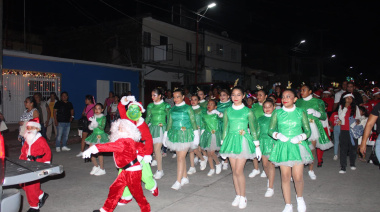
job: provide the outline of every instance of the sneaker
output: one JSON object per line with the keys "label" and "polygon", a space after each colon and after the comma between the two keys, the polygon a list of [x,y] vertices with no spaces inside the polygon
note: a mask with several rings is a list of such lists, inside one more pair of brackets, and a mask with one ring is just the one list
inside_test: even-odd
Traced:
{"label": "sneaker", "polygon": [[155,160],[154,159],[151,163],[151,167],[156,166],[157,166],[157,161]]}
{"label": "sneaker", "polygon": [[341,174],[345,174],[346,173],[346,169],[343,167],[340,168],[342,169],[338,172]]}
{"label": "sneaker", "polygon": [[185,178],[184,176],[181,180],[181,186],[185,186],[183,185],[189,184],[189,178],[187,177]]}
{"label": "sneaker", "polygon": [[338,160],[338,155],[334,155],[333,160]]}
{"label": "sneaker", "polygon": [[83,156],[83,152],[80,152],[80,153],[75,156],[77,157],[82,157]]}
{"label": "sneaker", "polygon": [[303,197],[298,197],[296,198],[297,200],[297,211],[300,212],[306,212],[306,205]]}
{"label": "sneaker", "polygon": [[240,197],[242,196],[237,195],[236,196],[233,202],[232,201],[232,206],[236,206],[235,207],[239,205],[240,201]]}
{"label": "sneaker", "polygon": [[26,212],[40,212],[40,210],[38,209],[32,208],[28,208],[30,209]]}
{"label": "sneaker", "polygon": [[39,208],[42,208],[46,200],[49,196],[50,195],[44,192],[43,196],[39,199]]}
{"label": "sneaker", "polygon": [[281,212],[293,212],[292,204],[286,204],[284,210]]}
{"label": "sneaker", "polygon": [[[290,181],[293,182],[293,177],[291,177]],[[268,182],[269,184],[269,181]],[[269,186],[268,185],[268,187],[269,187]]]}
{"label": "sneaker", "polygon": [[351,166],[350,169],[354,171],[355,169],[356,171],[356,167],[355,166]]}
{"label": "sneaker", "polygon": [[222,161],[222,168],[223,170],[227,170],[228,168],[228,163],[224,161]]}
{"label": "sneaker", "polygon": [[119,206],[123,206],[127,204],[132,201],[132,199],[128,200],[122,199],[120,199],[118,203]]}
{"label": "sneaker", "polygon": [[202,171],[206,169],[207,164],[207,160],[205,159],[202,161],[200,161],[200,170]]}
{"label": "sneaker", "polygon": [[259,169],[255,170],[257,169],[253,169],[253,170],[249,175],[250,178],[252,178],[259,174],[260,174],[260,170]]}
{"label": "sneaker", "polygon": [[157,170],[153,177],[156,179],[161,179],[164,175],[164,174],[163,170],[159,171],[160,170]]}
{"label": "sneaker", "polygon": [[247,204],[247,198],[246,197],[242,197],[241,195],[239,202],[239,209],[243,209],[246,208]]}
{"label": "sneaker", "polygon": [[216,174],[220,174],[222,169],[222,164],[221,163],[216,165],[215,166],[216,170]]}
{"label": "sneaker", "polygon": [[199,158],[196,156],[194,159],[194,164],[197,165],[199,161]]}
{"label": "sneaker", "polygon": [[162,157],[166,157],[167,155],[167,153],[162,153]]}
{"label": "sneaker", "polygon": [[267,176],[264,170],[263,170],[260,176],[260,177],[264,178],[268,177]]}
{"label": "sneaker", "polygon": [[152,195],[156,197],[159,195],[159,190],[157,185],[156,188],[156,189],[152,191]]}
{"label": "sneaker", "polygon": [[312,180],[316,180],[317,177],[316,176],[314,172],[315,171],[309,170],[308,172],[309,176],[311,179]]}
{"label": "sneaker", "polygon": [[176,153],[175,155],[174,153],[172,156],[173,159],[177,157]]}
{"label": "sneaker", "polygon": [[270,188],[267,188],[267,190],[265,194],[265,197],[272,197],[274,194],[274,189]]}
{"label": "sneaker", "polygon": [[93,175],[98,176],[105,175],[106,173],[105,169],[100,169],[99,167],[99,170]]}
{"label": "sneaker", "polygon": [[180,184],[177,180],[172,186],[171,188],[175,190],[177,190],[181,189],[181,182]]}
{"label": "sneaker", "polygon": [[207,175],[208,176],[210,177],[215,174],[215,169],[210,169],[210,170]]}
{"label": "sneaker", "polygon": [[70,151],[71,149],[66,146],[63,146],[62,149],[62,151]]}
{"label": "sneaker", "polygon": [[90,175],[94,175],[96,172],[100,170],[100,167],[98,166],[94,166],[91,171],[90,174]]}
{"label": "sneaker", "polygon": [[187,173],[187,174],[192,175],[192,174],[196,173],[196,168],[194,167],[190,167]]}
{"label": "sneaker", "polygon": [[61,148],[60,147],[56,147],[56,152],[61,152]]}

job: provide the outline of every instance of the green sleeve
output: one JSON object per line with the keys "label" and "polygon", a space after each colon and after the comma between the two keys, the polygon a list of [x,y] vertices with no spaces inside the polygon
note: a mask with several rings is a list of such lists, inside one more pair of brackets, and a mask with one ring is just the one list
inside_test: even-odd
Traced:
{"label": "green sleeve", "polygon": [[[260,130],[260,126],[261,125],[257,124],[257,131],[256,132],[259,139],[261,128]],[[259,122],[259,120],[256,121]]]}
{"label": "green sleeve", "polygon": [[171,105],[167,103],[164,104],[166,104],[165,109],[167,116],[168,116],[171,109]]}
{"label": "green sleeve", "polygon": [[145,120],[146,123],[149,124],[152,117],[152,108],[150,103],[147,108],[147,114]]}
{"label": "green sleeve", "polygon": [[309,122],[306,111],[302,110],[302,126],[303,130],[307,137],[308,138],[310,137],[311,133],[310,125]]}
{"label": "green sleeve", "polygon": [[318,118],[321,120],[326,120],[327,116],[326,114],[325,105],[322,99],[320,102],[319,100],[318,108],[318,112],[322,113],[320,114],[322,115]]}
{"label": "green sleeve", "polygon": [[224,111],[223,120],[223,133],[222,140],[224,140],[227,134],[228,128],[228,121],[227,110]]}
{"label": "green sleeve", "polygon": [[205,129],[205,125],[204,118],[202,118],[206,115],[203,111],[200,115],[200,130],[204,130]]}
{"label": "green sleeve", "polygon": [[257,131],[256,133],[257,124],[256,119],[252,110],[249,110],[248,114],[248,118],[249,124],[250,133],[252,136],[255,142],[256,141],[258,140]]}
{"label": "green sleeve", "polygon": [[100,123],[98,123],[98,128],[104,131],[106,123],[106,117],[103,117],[100,121]]}
{"label": "green sleeve", "polygon": [[193,130],[198,130],[198,128],[196,122],[195,114],[193,109],[189,106],[188,112],[190,119],[190,120]]}
{"label": "green sleeve", "polygon": [[269,136],[272,137],[272,136],[274,132],[278,132],[278,124],[277,115],[277,111],[274,111],[271,118],[268,131]]}
{"label": "green sleeve", "polygon": [[169,131],[171,129],[172,125],[172,119],[171,114],[169,111],[168,120],[166,131]]}

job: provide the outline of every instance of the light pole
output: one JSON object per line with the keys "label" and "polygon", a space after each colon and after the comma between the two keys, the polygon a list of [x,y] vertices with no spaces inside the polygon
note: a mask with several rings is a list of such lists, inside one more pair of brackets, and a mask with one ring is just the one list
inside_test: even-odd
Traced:
{"label": "light pole", "polygon": [[[208,10],[208,9],[212,8],[216,6],[216,3],[212,3],[208,5],[199,9],[197,12],[196,29],[196,54],[195,75],[195,83],[197,83],[198,73],[198,59],[199,55],[198,55],[199,37],[199,23],[204,16]],[[202,14],[199,13],[203,12],[204,10],[204,13]],[[200,18],[198,17],[201,16]]]}

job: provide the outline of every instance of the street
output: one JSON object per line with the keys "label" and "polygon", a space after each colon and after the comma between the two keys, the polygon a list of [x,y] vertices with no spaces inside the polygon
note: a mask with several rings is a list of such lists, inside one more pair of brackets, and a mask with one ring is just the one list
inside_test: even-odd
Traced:
{"label": "street", "polygon": [[[346,175],[338,174],[340,162],[332,160],[333,154],[332,149],[325,152],[323,168],[314,168],[317,176],[317,181],[311,181],[305,168],[304,173],[304,180],[305,184],[304,197],[309,211],[379,211],[376,203],[380,198],[379,186],[380,172],[377,166],[357,161],[357,171],[351,171],[348,167]],[[84,163],[84,159],[75,157],[80,148],[80,144],[70,144],[71,151],[56,153],[52,148],[54,164],[60,164],[64,166],[64,175],[49,177],[42,182],[42,189],[50,195],[41,211],[54,212],[58,211],[83,212],[100,208],[106,199],[108,192],[108,188],[116,177],[117,172],[111,155],[105,157],[105,167],[107,174],[99,177],[89,175],[93,163]],[[200,171],[198,165],[196,174],[189,176],[190,183],[177,192],[169,187],[175,182],[176,174],[176,159],[172,159],[170,154],[163,159],[165,176],[158,181],[160,193],[159,197],[153,197],[149,191],[144,191],[145,195],[151,206],[152,211],[162,211],[169,212],[180,211],[184,212],[197,211],[239,211],[238,207],[232,207],[231,203],[235,196],[230,169],[212,177],[207,177],[208,167],[204,171]],[[276,174],[274,187],[275,195],[271,198],[265,198],[264,194],[266,190],[266,179],[257,176],[253,179],[246,177],[246,190],[248,201],[247,211],[260,211],[277,212],[282,211],[285,204],[282,195],[279,169],[276,169]],[[124,206],[118,206],[115,211],[139,211],[138,204],[134,201]],[[26,200],[24,191],[20,191],[23,197],[22,212],[27,211],[29,206]],[[252,162],[248,161],[245,168],[245,174],[247,177],[253,167]],[[17,147],[10,151],[10,159],[18,156]],[[294,211],[296,211],[296,202],[294,190],[292,188],[292,202]],[[152,167],[154,173],[157,167]]]}

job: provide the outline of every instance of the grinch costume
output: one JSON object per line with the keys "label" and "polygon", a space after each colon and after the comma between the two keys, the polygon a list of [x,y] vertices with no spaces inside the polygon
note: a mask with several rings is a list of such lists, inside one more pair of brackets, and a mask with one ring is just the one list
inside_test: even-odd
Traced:
{"label": "grinch costume", "polygon": [[219,150],[221,146],[221,142],[222,132],[220,131],[219,124],[219,113],[221,117],[222,116],[224,115],[216,110],[210,111],[212,112],[207,111],[202,117],[202,125],[204,130],[203,130],[200,141],[200,147],[204,150],[210,151],[214,151]]}
{"label": "grinch costume", "polygon": [[283,107],[280,109],[273,111],[269,127],[268,134],[272,137],[277,140],[271,153],[269,159],[271,161],[277,166],[292,166],[300,164],[309,164],[313,162],[313,157],[311,151],[309,147],[309,143],[306,139],[310,136],[311,132],[309,123],[307,115],[304,110],[293,105],[293,108],[289,109]]}
{"label": "grinch costume", "polygon": [[153,144],[158,143],[162,143],[163,136],[165,131],[166,131],[167,124],[166,119],[171,108],[170,104],[167,103],[162,100],[158,102],[156,102],[150,103],[147,108],[147,115],[145,121],[149,126],[150,132],[152,134],[153,140]]}
{"label": "grinch costume", "polygon": [[257,121],[260,117],[264,116],[263,105],[263,104],[258,102],[258,103],[253,104],[252,109],[256,119]]}
{"label": "grinch costume", "polygon": [[257,133],[259,137],[260,144],[260,148],[263,156],[269,157],[273,149],[274,145],[276,141],[272,137],[268,135],[268,132],[272,114],[265,114],[259,118],[258,119],[257,121],[258,123]]}
{"label": "grinch costume", "polygon": [[104,132],[104,130],[106,123],[106,117],[102,114],[97,115],[95,114],[94,116],[90,118],[91,123],[88,128],[91,130],[93,130],[92,134],[85,139],[85,141],[88,145],[92,144],[107,143],[108,141],[108,134]]}

